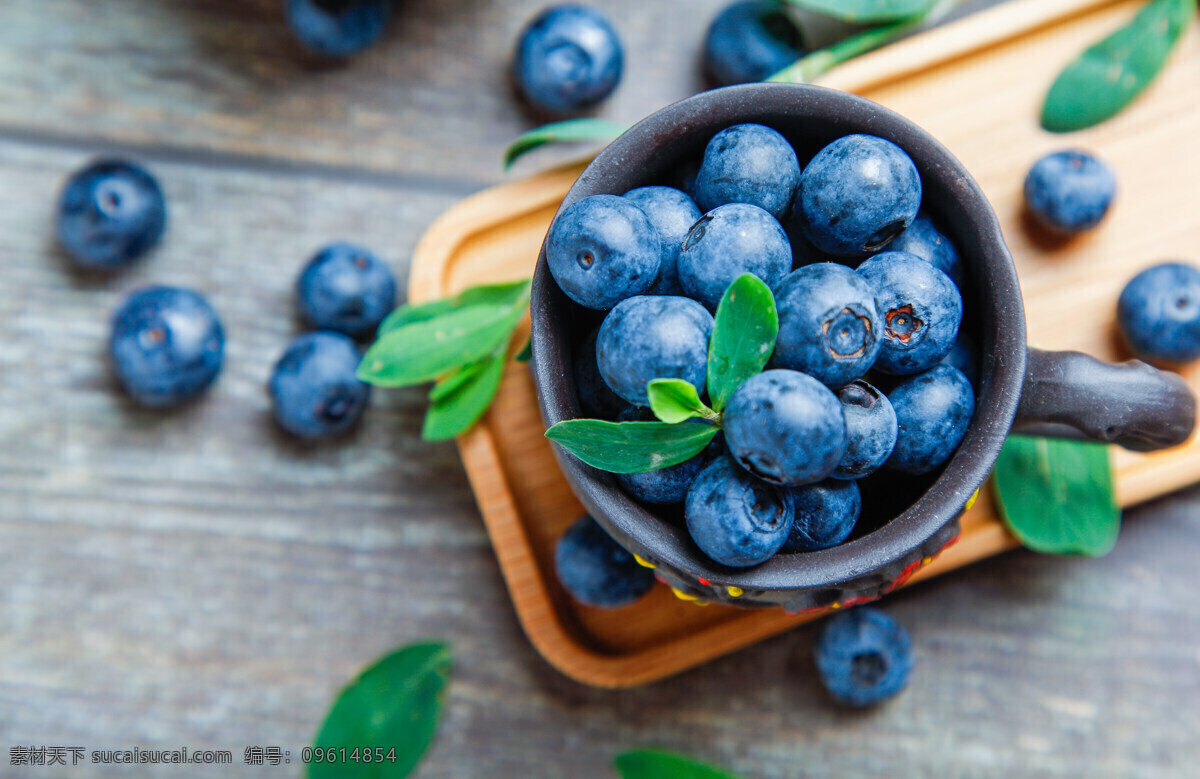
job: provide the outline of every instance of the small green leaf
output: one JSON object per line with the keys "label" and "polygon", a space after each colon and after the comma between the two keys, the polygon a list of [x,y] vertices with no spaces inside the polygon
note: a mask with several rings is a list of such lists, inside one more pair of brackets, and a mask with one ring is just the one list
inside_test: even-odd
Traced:
{"label": "small green leaf", "polygon": [[575,419],[561,422],[548,429],[544,435],[590,466],[613,473],[636,473],[656,470],[681,463],[701,452],[719,431],[718,426],[703,424],[669,424],[662,422],[629,422],[617,423],[591,419]]}
{"label": "small green leaf", "polygon": [[507,171],[516,160],[527,152],[549,143],[597,140],[612,140],[625,131],[628,126],[607,120],[593,117],[586,117],[550,123],[534,129],[523,134],[510,143],[504,154],[504,167]]}
{"label": "small green leaf", "polygon": [[994,469],[993,479],[1002,516],[1009,529],[1026,547],[1042,553],[1100,556],[1108,553],[1116,543],[1121,513],[1114,496],[1108,446],[1089,442],[1014,435],[1008,438]]}
{"label": "small green leaf", "polygon": [[446,644],[438,641],[405,646],[383,657],[365,670],[341,692],[335,701],[314,743],[314,748],[346,750],[348,754],[354,749],[380,748],[385,756],[393,749],[397,761],[371,762],[336,761],[310,763],[306,770],[310,779],[396,778],[408,776],[420,760],[434,737],[441,712],[452,657]]}
{"label": "small green leaf", "polygon": [[380,325],[377,332],[377,339],[404,325],[429,320],[466,307],[481,305],[509,306],[523,300],[528,300],[531,284],[528,278],[516,281],[489,285],[481,285],[468,288],[456,296],[422,304],[404,305],[393,311]]}
{"label": "small green leaf", "polygon": [[1050,132],[1068,132],[1090,127],[1118,113],[1149,85],[1164,66],[1168,55],[1186,25],[1196,13],[1196,0],[1152,0],[1128,24],[1086,50],[1060,73],[1048,92],[1042,108],[1041,125]]}
{"label": "small green leaf", "polygon": [[691,383],[681,379],[656,379],[648,382],[647,389],[651,409],[659,420],[673,425],[695,417],[705,418],[716,422],[715,413],[701,402],[696,390]]}
{"label": "small green leaf", "polygon": [[449,371],[485,357],[510,337],[512,330],[524,315],[524,306],[476,305],[451,311],[431,319],[409,323],[391,330],[381,337],[368,349],[359,366],[357,375],[360,380],[377,386],[392,387],[408,386],[432,380]]}
{"label": "small green leaf", "polygon": [[853,23],[876,23],[907,19],[923,16],[932,8],[936,0],[786,0],[791,4],[817,13]]}
{"label": "small green leaf", "polygon": [[471,428],[488,409],[500,384],[506,363],[508,340],[483,360],[463,367],[450,376],[434,385],[430,393],[431,404],[423,422],[422,439],[429,441],[448,440]]}
{"label": "small green leaf", "polygon": [[516,355],[515,360],[521,363],[526,363],[530,361],[532,357],[532,342],[531,337],[526,340],[525,344],[519,353]]}
{"label": "small green leaf", "polygon": [[622,779],[740,779],[736,775],[709,765],[702,764],[682,755],[663,750],[635,750],[618,755],[614,762]]}
{"label": "small green leaf", "polygon": [[713,410],[721,412],[733,392],[747,379],[761,372],[773,352],[778,331],[778,319],[773,293],[761,280],[751,274],[743,274],[728,287],[717,308],[713,332],[710,342],[707,367],[707,387]]}

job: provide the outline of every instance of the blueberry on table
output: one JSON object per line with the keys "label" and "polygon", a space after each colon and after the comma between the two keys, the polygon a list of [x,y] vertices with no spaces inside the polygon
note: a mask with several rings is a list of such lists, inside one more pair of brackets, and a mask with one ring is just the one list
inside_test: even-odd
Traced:
{"label": "blueberry on table", "polygon": [[961,288],[964,282],[964,272],[958,251],[951,240],[941,232],[927,215],[919,214],[909,227],[886,246],[888,251],[904,251],[915,255],[929,262],[948,276]]}
{"label": "blueberry on table", "polygon": [[678,278],[678,258],[682,248],[682,244],[692,226],[702,215],[694,201],[684,191],[666,186],[648,186],[636,188],[625,193],[624,197],[634,202],[645,213],[658,234],[662,245],[661,263],[657,280],[648,293],[658,295],[682,295],[683,291]]}
{"label": "blueberry on table", "polygon": [[109,349],[113,367],[120,382],[131,397],[142,406],[158,408],[177,406],[200,395],[214,382],[223,367],[224,332],[217,314],[203,296],[191,290],[162,286],[153,286],[134,291],[113,314]]}
{"label": "blueberry on table", "polygon": [[577,393],[584,413],[589,417],[610,420],[616,419],[628,403],[614,393],[604,381],[600,374],[596,354],[598,327],[592,329],[580,343],[573,357],[573,370]]}
{"label": "blueberry on table", "polygon": [[746,123],[725,128],[712,137],[706,147],[695,185],[696,203],[706,212],[726,204],[745,203],[760,207],[779,220],[783,217],[791,203],[801,174],[799,162],[791,145],[778,131],[760,124]]}
{"label": "blueberry on table", "polygon": [[806,52],[801,31],[778,2],[771,0],[741,0],[725,7],[710,23],[704,43],[704,64],[709,77],[719,86],[762,81],[791,64]]}
{"label": "blueberry on table", "polygon": [[715,562],[732,567],[748,567],[764,562],[776,553],[787,539],[794,515],[792,498],[788,491],[757,479],[743,470],[729,456],[721,456],[706,466],[695,479],[685,501],[685,522],[690,535],[698,547]]}
{"label": "blueberry on table", "polygon": [[1117,316],[1120,329],[1135,354],[1144,359],[1184,362],[1200,358],[1200,269],[1181,263],[1164,263],[1142,271],[1125,286],[1118,300]]}
{"label": "blueberry on table", "polygon": [[971,422],[975,408],[973,388],[965,376],[958,370],[948,365],[941,364],[924,373],[908,379],[896,387],[888,396],[897,418],[897,440],[891,456],[886,464],[888,468],[911,474],[928,473],[947,461],[960,444]]}
{"label": "blueberry on table", "polygon": [[112,270],[123,267],[142,256],[159,241],[165,227],[166,213],[164,196],[155,178],[140,165],[122,160],[106,159],[93,162],[72,174],[61,190],[56,218],[56,232],[59,243],[74,262],[83,268]]}
{"label": "blueberry on table", "polygon": [[708,345],[714,324],[713,317],[703,306],[687,298],[671,296],[638,296],[621,301],[604,319],[597,337],[597,361],[601,377],[618,396],[635,405],[648,406],[647,384],[653,379],[674,378],[687,380],[702,394],[706,382]]}
{"label": "blueberry on table", "polygon": [[896,413],[887,397],[875,387],[863,380],[858,380],[837,390],[837,395],[842,407],[846,430],[846,450],[831,477],[835,479],[857,479],[871,474],[884,464],[891,454],[897,441],[898,425]]}
{"label": "blueberry on table", "polygon": [[931,264],[909,253],[888,251],[871,257],[858,267],[857,272],[874,287],[876,306],[882,321],[881,345],[875,368],[884,373],[904,375],[922,372],[941,361],[954,347],[963,316],[962,297],[958,289],[950,278]]}
{"label": "blueberry on table", "polygon": [[391,17],[393,0],[286,0],[285,7],[286,19],[295,37],[304,48],[317,55],[330,58],[346,58],[374,44],[383,34]]}
{"label": "blueberry on table", "polygon": [[527,25],[519,37],[513,64],[513,78],[522,95],[536,108],[553,114],[567,114],[595,105],[609,96],[620,80],[623,68],[623,48],[615,30],[607,17],[595,8],[577,5],[560,5],[545,9]]}
{"label": "blueberry on table", "polygon": [[571,596],[585,605],[600,608],[615,608],[631,604],[649,592],[655,582],[651,570],[638,564],[633,555],[616,543],[591,516],[584,516],[573,524],[558,541],[555,550],[555,569],[560,582]]}
{"label": "blueberry on table", "polygon": [[841,403],[831,390],[812,377],[795,371],[779,369],[765,371],[745,381],[732,395],[724,412],[723,422],[727,446],[738,464],[760,479],[779,485],[798,486],[817,482],[832,474],[846,451],[846,431]]}
{"label": "blueberry on table", "polygon": [[880,348],[881,321],[876,309],[874,290],[864,278],[848,267],[832,263],[816,263],[792,272],[780,285],[777,300],[779,328],[773,359],[774,365],[808,374],[830,387],[840,387],[866,373],[874,363]]}
{"label": "blueberry on table", "polygon": [[914,662],[910,637],[906,629],[884,612],[871,607],[858,607],[831,617],[822,630],[815,647],[815,662],[821,682],[832,697],[844,705],[866,707],[878,704],[898,694],[908,685]]}
{"label": "blueberry on table", "polygon": [[774,290],[789,273],[792,262],[791,250],[784,230],[775,218],[757,206],[739,203],[721,206],[708,212],[694,224],[683,243],[678,262],[679,279],[685,293],[714,312],[729,285],[744,273],[752,273]]}
{"label": "blueberry on table", "polygon": [[356,423],[365,411],[370,395],[370,387],[357,379],[356,372],[361,356],[355,342],[343,334],[325,331],[302,334],[292,341],[274,366],[269,383],[274,418],[286,431],[300,438],[315,439],[331,436],[346,431]]}
{"label": "blueberry on table", "polygon": [[575,202],[559,214],[550,227],[546,244],[546,257],[550,272],[566,295],[587,309],[608,310],[626,298],[647,293],[656,281],[661,267],[662,245],[657,232],[647,215],[633,201],[615,195],[594,195]]}
{"label": "blueberry on table", "polygon": [[843,543],[851,534],[857,522],[862,506],[861,496],[857,483],[852,481],[827,480],[816,484],[791,489],[795,515],[788,537],[779,552],[786,553],[808,552],[829,548]]}
{"label": "blueberry on table", "polygon": [[353,336],[370,335],[395,305],[396,281],[389,267],[368,250],[348,243],[338,242],[326,246],[311,258],[298,277],[295,290],[298,306],[305,320],[314,328],[341,332]]}
{"label": "blueberry on table", "polygon": [[1106,214],[1115,195],[1116,183],[1114,172],[1105,162],[1086,152],[1075,150],[1068,150],[1050,154],[1039,159],[1030,169],[1024,183],[1024,199],[1029,212],[1043,226],[1053,232],[1069,235],[1086,231],[1096,226]]}
{"label": "blueberry on table", "polygon": [[796,215],[807,236],[818,249],[837,257],[850,259],[861,258],[878,251],[903,232],[916,217],[921,202],[922,186],[915,164],[899,146],[882,138],[861,134],[851,134],[833,141],[818,152],[801,175],[794,203]]}

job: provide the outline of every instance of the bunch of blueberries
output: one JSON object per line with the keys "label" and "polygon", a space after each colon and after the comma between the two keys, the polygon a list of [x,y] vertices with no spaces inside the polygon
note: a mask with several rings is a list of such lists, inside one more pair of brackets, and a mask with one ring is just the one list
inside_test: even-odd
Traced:
{"label": "bunch of blueberries", "polygon": [[910,156],[887,139],[861,134],[841,136],[818,151],[802,168],[794,147],[778,131],[759,124],[739,124],[720,131],[709,141],[689,192],[666,186],[641,187],[623,195],[588,196],[565,209],[549,229],[546,256],[550,271],[565,294],[584,308],[607,312],[597,332],[584,336],[574,373],[586,413],[623,420],[647,419],[647,383],[654,378],[684,379],[704,393],[713,312],[729,284],[744,273],[754,274],[774,292],[780,332],[767,370],[745,381],[731,396],[722,414],[723,441],[680,465],[617,477],[625,490],[645,504],[683,504],[684,518],[695,544],[716,563],[736,567],[756,566],[776,554],[815,551],[840,544],[852,535],[863,503],[857,481],[884,467],[905,474],[927,474],[942,465],[959,445],[975,412],[969,346],[957,340],[963,317],[964,270],[955,246],[920,210],[922,183]]}
{"label": "bunch of blueberries", "polygon": [[[368,250],[346,243],[334,243],[320,250],[303,268],[294,288],[300,315],[315,330],[293,339],[273,368],[269,384],[274,416],[283,429],[301,438],[312,439],[334,435],[350,428],[364,414],[371,388],[355,377],[361,353],[354,337],[371,336],[382,319],[393,309],[397,285],[389,268]],[[121,385],[138,404],[153,408],[175,407],[196,399],[216,381],[224,362],[225,333],[217,313],[202,294],[186,288],[150,286],[132,292],[113,314],[109,347],[112,367]],[[92,271],[116,271],[144,256],[161,239],[166,223],[166,201],[156,179],[142,167],[129,161],[106,159],[89,164],[69,177],[60,195],[56,226],[60,245],[77,266]]]}

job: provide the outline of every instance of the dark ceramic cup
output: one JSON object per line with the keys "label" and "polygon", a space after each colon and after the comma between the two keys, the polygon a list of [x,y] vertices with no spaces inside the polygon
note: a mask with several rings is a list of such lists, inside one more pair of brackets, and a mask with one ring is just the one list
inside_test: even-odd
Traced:
{"label": "dark ceramic cup", "polygon": [[[751,605],[779,604],[792,613],[852,605],[888,593],[958,537],[958,518],[989,475],[1008,433],[1015,428],[1114,443],[1131,449],[1150,450],[1180,444],[1191,434],[1195,401],[1183,379],[1138,362],[1110,365],[1079,353],[1041,351],[1027,347],[1023,303],[1014,265],[989,202],[963,165],[925,131],[888,109],[850,94],[814,86],[757,84],[715,90],[678,102],[644,119],[601,152],[572,186],[561,207],[593,194],[621,194],[636,186],[676,182],[682,167],[699,159],[713,133],[736,123],[756,122],[775,128],[791,141],[803,163],[835,137],[865,132],[895,141],[913,158],[923,181],[923,206],[955,243],[968,269],[964,286],[965,332],[973,334],[978,357],[975,416],[957,452],[941,469],[925,478],[882,474],[863,486],[863,517],[848,543],[817,552],[780,555],[747,570],[712,563],[694,544],[676,513],[645,508],[624,493],[610,474],[593,469],[555,446],[562,470],[586,508],[619,543],[637,555],[684,599]],[[564,296],[547,269],[544,246],[532,284],[533,370],[546,426],[583,416],[571,370],[574,348],[602,315],[582,309]]]}

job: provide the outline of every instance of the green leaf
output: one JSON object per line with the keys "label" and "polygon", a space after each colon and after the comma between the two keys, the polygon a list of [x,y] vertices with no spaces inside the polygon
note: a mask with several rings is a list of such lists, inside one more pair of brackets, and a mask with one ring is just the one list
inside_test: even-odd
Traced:
{"label": "green leaf", "polygon": [[637,473],[660,469],[686,461],[703,450],[719,430],[718,426],[703,424],[670,424],[662,422],[627,422],[617,423],[591,419],[575,419],[561,422],[548,429],[544,435],[590,466],[613,473]]}
{"label": "green leaf", "polygon": [[508,343],[507,338],[503,344],[483,360],[463,367],[450,376],[435,384],[430,393],[431,404],[424,419],[422,437],[426,441],[438,441],[451,439],[473,426],[486,411],[490,405],[500,384],[506,362]]}
{"label": "green leaf", "polygon": [[1041,125],[1051,132],[1068,132],[1090,127],[1118,113],[1149,85],[1164,66],[1168,55],[1186,25],[1196,13],[1196,0],[1154,0],[1139,11],[1129,24],[1087,49],[1060,73],[1047,94],[1042,108]]}
{"label": "green leaf", "polygon": [[483,358],[508,339],[524,314],[523,305],[476,305],[451,311],[431,319],[409,323],[391,330],[378,339],[367,351],[359,366],[357,374],[360,380],[377,386],[392,387],[408,386],[432,380],[451,370]]}
{"label": "green leaf", "polygon": [[532,357],[532,342],[531,337],[526,340],[525,344],[519,353],[516,355],[515,360],[521,363],[526,363],[530,361]]}
{"label": "green leaf", "polygon": [[713,333],[710,342],[707,367],[707,387],[713,410],[721,412],[733,392],[747,379],[761,372],[773,352],[778,331],[778,319],[773,293],[761,280],[751,274],[743,274],[728,287],[717,308]]}
{"label": "green leaf", "polygon": [[519,157],[532,150],[549,143],[597,140],[612,140],[625,131],[628,126],[607,120],[593,117],[585,117],[550,123],[534,129],[523,134],[510,143],[504,154],[504,167],[506,171]]}
{"label": "green leaf", "polygon": [[1008,438],[994,469],[993,479],[1002,516],[1009,529],[1026,547],[1042,553],[1100,556],[1108,553],[1116,543],[1121,515],[1114,494],[1108,446],[1089,442],[1013,435]]}
{"label": "green leaf", "polygon": [[517,281],[471,287],[456,296],[422,304],[404,305],[393,311],[380,325],[377,331],[377,339],[402,326],[422,321],[427,321],[459,309],[471,306],[486,305],[509,306],[528,299],[531,283],[527,278]]}
{"label": "green leaf", "polygon": [[711,766],[700,763],[682,755],[662,750],[635,750],[618,755],[614,762],[622,779],[740,779],[737,775]]}
{"label": "green leaf", "polygon": [[875,23],[917,18],[924,15],[933,7],[936,0],[786,0],[791,4],[817,13],[853,23]]}
{"label": "green leaf", "polygon": [[452,657],[446,643],[430,642],[405,646],[383,657],[365,670],[341,692],[335,701],[314,743],[314,748],[346,750],[348,755],[353,749],[380,748],[386,756],[393,749],[397,761],[372,762],[334,761],[308,764],[307,775],[312,779],[398,778],[408,776],[419,761],[433,739],[440,716]]}
{"label": "green leaf", "polygon": [[651,409],[661,422],[676,424],[695,417],[716,421],[716,414],[701,402],[696,390],[691,383],[681,379],[654,379],[648,383],[647,390]]}

